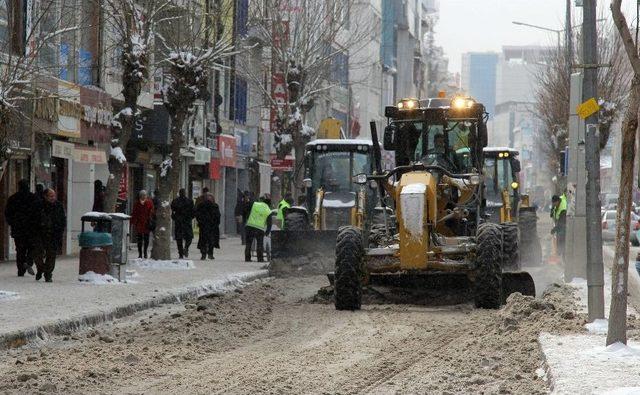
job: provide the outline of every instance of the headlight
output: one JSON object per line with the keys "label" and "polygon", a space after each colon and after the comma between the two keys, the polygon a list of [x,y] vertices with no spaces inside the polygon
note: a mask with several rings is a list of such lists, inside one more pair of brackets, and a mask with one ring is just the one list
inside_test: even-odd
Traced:
{"label": "headlight", "polygon": [[367,175],[363,173],[356,175],[355,180],[356,184],[363,185],[367,183]]}
{"label": "headlight", "polygon": [[378,182],[375,180],[371,180],[369,183],[369,187],[372,189],[377,189],[378,187]]}
{"label": "headlight", "polygon": [[469,178],[470,185],[479,185],[481,181],[481,177],[478,175],[474,175]]}
{"label": "headlight", "polygon": [[451,107],[455,109],[468,109],[472,108],[476,101],[470,98],[458,97],[452,100]]}
{"label": "headlight", "polygon": [[518,189],[519,185],[519,183],[514,181],[514,182],[511,183],[511,186],[513,190]]}
{"label": "headlight", "polygon": [[418,100],[414,99],[403,99],[397,104],[397,108],[400,110],[412,110],[418,108],[419,106]]}
{"label": "headlight", "polygon": [[303,181],[303,185],[307,188],[311,188],[312,186],[312,180],[309,178],[305,178]]}

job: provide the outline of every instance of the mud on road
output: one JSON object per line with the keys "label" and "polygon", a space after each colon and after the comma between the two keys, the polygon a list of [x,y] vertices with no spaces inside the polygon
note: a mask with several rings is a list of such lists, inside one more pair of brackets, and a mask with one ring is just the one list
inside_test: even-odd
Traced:
{"label": "mud on road", "polygon": [[555,333],[584,331],[585,317],[575,313],[572,292],[564,286],[551,286],[541,299],[512,295],[504,308],[498,311],[477,310],[468,304],[445,306],[370,305],[358,312],[338,312],[330,305],[309,301],[319,288],[327,284],[326,276],[261,280],[229,294],[211,296],[189,302],[183,307],[148,311],[141,315],[96,328],[54,339],[44,344],[1,352],[0,357],[0,393],[60,392],[65,393],[435,393],[547,393],[547,383],[541,376],[542,359],[536,340],[540,330]]}

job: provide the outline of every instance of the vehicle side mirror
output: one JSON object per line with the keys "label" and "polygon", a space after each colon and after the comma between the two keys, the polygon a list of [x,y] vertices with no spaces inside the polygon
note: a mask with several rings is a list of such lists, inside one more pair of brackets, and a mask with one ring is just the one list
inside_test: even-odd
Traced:
{"label": "vehicle side mirror", "polygon": [[357,174],[354,178],[354,182],[359,185],[363,185],[367,184],[367,175],[364,173],[359,173],[361,174]]}
{"label": "vehicle side mirror", "polygon": [[395,151],[396,147],[396,139],[397,127],[394,125],[389,125],[385,127],[383,139],[383,146],[385,150],[390,151]]}
{"label": "vehicle side mirror", "polygon": [[519,173],[521,170],[521,164],[519,160],[520,159],[514,158],[511,159],[511,163],[512,171],[515,173]]}

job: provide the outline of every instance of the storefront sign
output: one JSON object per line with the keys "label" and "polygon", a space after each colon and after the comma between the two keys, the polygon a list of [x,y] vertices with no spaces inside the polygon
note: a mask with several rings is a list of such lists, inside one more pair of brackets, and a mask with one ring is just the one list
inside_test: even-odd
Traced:
{"label": "storefront sign", "polygon": [[127,202],[128,180],[128,166],[125,162],[125,164],[122,170],[122,176],[120,182],[118,194],[118,200]]}
{"label": "storefront sign", "polygon": [[224,167],[236,167],[236,148],[237,142],[235,136],[224,135],[220,135],[218,138],[218,146],[220,154],[220,165]]}
{"label": "storefront sign", "polygon": [[51,156],[66,159],[74,159],[74,153],[75,149],[74,144],[56,140],[52,140],[52,152]]}
{"label": "storefront sign", "polygon": [[220,180],[221,178],[221,169],[220,160],[216,158],[212,158],[209,165],[209,178],[213,180]]}
{"label": "storefront sign", "polygon": [[287,98],[287,91],[285,78],[283,73],[277,72],[272,75],[272,88],[271,95],[276,105],[271,108],[270,128],[269,129],[272,133],[279,129],[278,126],[278,120],[279,112],[283,111],[286,104]]}
{"label": "storefront sign", "polygon": [[96,150],[80,148],[76,147],[74,151],[74,161],[76,162],[90,164],[107,164],[106,154],[103,150]]}
{"label": "storefront sign", "polygon": [[67,137],[80,138],[81,134],[80,121],[83,116],[83,109],[80,103],[80,87],[77,85],[66,81],[58,80],[58,93],[59,97],[58,110],[58,134]]}
{"label": "storefront sign", "polygon": [[294,164],[294,160],[291,158],[279,159],[274,156],[271,160],[271,167],[273,171],[289,171],[293,170]]}
{"label": "storefront sign", "polygon": [[209,148],[203,147],[195,147],[195,156],[193,162],[195,164],[206,164],[210,163],[211,157],[211,151]]}

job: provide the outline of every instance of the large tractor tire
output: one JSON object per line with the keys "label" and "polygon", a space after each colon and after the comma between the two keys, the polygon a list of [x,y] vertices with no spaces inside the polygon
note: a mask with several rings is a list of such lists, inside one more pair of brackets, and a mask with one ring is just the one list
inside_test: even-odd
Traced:
{"label": "large tractor tire", "polygon": [[352,226],[346,226],[340,228],[337,235],[336,248],[335,278],[334,283],[335,307],[338,310],[359,310],[361,307],[362,293],[362,261],[364,254],[362,235],[360,229]]}
{"label": "large tractor tire", "polygon": [[519,229],[517,223],[510,222],[501,224],[503,244],[502,259],[502,267],[503,271],[514,271],[520,269],[519,240]]}
{"label": "large tractor tire", "polygon": [[499,224],[485,223],[479,226],[476,238],[477,247],[476,256],[476,267],[474,287],[474,292],[475,306],[479,308],[491,309],[495,309],[499,308],[502,302],[502,272],[501,268],[502,254],[502,230]]}
{"label": "large tractor tire", "polygon": [[286,213],[284,223],[284,230],[297,231],[310,230],[310,226],[308,222],[307,217],[302,212],[294,211],[290,211]]}

